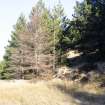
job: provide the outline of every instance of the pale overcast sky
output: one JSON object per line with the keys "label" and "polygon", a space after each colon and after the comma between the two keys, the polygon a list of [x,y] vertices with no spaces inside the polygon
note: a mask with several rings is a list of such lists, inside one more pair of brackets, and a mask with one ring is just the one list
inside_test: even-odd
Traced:
{"label": "pale overcast sky", "polygon": [[[32,6],[36,5],[34,4],[39,0],[0,0],[0,59],[1,61],[5,51],[4,47],[8,44],[8,41],[10,38],[11,33],[13,25],[15,24],[17,19],[21,13],[24,13],[28,18],[28,16],[30,13]],[[75,4],[76,0],[61,0],[62,3],[65,9],[65,11],[69,18],[71,18],[73,12],[73,8]],[[58,1],[56,0],[43,0],[48,3],[47,4],[50,6],[56,2],[54,1]],[[83,0],[79,0],[77,1],[81,1]]]}

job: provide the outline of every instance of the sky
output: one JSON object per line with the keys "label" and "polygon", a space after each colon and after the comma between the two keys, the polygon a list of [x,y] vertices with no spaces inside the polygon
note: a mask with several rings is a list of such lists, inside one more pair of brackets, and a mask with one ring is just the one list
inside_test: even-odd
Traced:
{"label": "sky", "polygon": [[[19,17],[21,13],[24,13],[25,16],[28,17],[32,8],[36,3],[39,0],[0,0],[0,61],[1,61],[5,52],[5,48],[8,44],[8,40],[10,40],[11,31],[13,30],[13,26],[16,22],[18,17]],[[66,0],[61,0],[62,5],[63,4],[65,11],[66,15],[70,18],[72,17],[73,12],[73,8],[75,4],[76,0]],[[56,1],[58,0],[44,0],[49,8],[52,4],[56,4]],[[83,1],[81,0],[77,0],[78,1]]]}

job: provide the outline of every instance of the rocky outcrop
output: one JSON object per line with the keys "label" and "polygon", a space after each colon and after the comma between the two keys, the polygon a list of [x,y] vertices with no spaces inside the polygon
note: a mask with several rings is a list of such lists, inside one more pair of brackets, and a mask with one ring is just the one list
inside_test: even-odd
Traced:
{"label": "rocky outcrop", "polygon": [[98,62],[96,63],[97,67],[97,70],[100,71],[100,72],[105,74],[105,62]]}
{"label": "rocky outcrop", "polygon": [[89,76],[87,74],[83,73],[82,73],[77,69],[70,69],[69,67],[63,66],[65,67],[61,67],[56,70],[58,71],[55,77],[57,78],[70,80],[83,83],[89,81]]}

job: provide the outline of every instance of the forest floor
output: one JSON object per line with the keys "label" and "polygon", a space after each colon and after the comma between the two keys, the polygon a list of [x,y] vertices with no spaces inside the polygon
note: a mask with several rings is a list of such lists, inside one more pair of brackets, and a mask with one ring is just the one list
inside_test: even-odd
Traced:
{"label": "forest floor", "polygon": [[42,81],[34,83],[29,81],[20,80],[2,81],[1,79],[0,84],[0,105],[105,105],[105,89],[99,88],[96,83],[87,84],[83,85],[68,81],[64,80],[54,79],[55,80],[47,81],[48,82]]}

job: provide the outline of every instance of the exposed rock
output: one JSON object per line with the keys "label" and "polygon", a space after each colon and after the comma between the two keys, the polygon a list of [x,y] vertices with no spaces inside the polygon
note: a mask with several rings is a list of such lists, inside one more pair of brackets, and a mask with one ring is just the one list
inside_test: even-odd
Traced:
{"label": "exposed rock", "polygon": [[71,80],[75,80],[73,81],[78,80],[79,80],[79,75],[77,74],[78,75],[74,74],[71,78]]}
{"label": "exposed rock", "polygon": [[64,66],[60,68],[58,68],[57,72],[58,70],[57,75],[57,77],[60,78],[66,78],[64,77],[69,78],[70,74],[71,73],[70,68],[69,68],[65,66]]}
{"label": "exposed rock", "polygon": [[71,80],[76,81],[74,80],[84,82],[86,81],[87,82],[89,80],[87,75],[82,73],[79,72],[81,71],[77,70],[79,69],[73,70],[65,66],[60,68],[59,67],[57,75],[53,76],[57,78],[58,78]]}
{"label": "exposed rock", "polygon": [[95,81],[97,79],[95,78],[100,78],[100,73],[97,71],[89,71],[91,72],[87,72],[89,73],[87,74],[89,78],[90,81]]}
{"label": "exposed rock", "polygon": [[104,88],[105,88],[105,82],[104,82],[100,84],[99,87]]}
{"label": "exposed rock", "polygon": [[67,58],[72,58],[80,56],[82,53],[80,53],[76,50],[70,50],[67,54]]}
{"label": "exposed rock", "polygon": [[88,75],[82,73],[80,78],[80,82],[82,83],[86,83],[90,80],[89,79]]}
{"label": "exposed rock", "polygon": [[95,63],[97,64],[97,68],[101,73],[105,73],[105,62],[97,62],[99,63]]}

